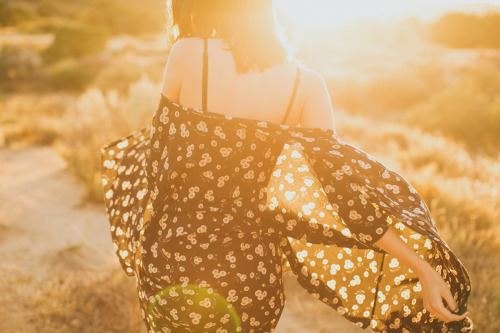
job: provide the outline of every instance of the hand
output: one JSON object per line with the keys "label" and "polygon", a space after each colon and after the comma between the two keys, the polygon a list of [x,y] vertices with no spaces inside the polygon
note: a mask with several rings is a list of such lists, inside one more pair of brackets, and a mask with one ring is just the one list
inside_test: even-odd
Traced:
{"label": "hand", "polygon": [[[455,311],[458,307],[450,291],[442,277],[429,265],[429,266],[417,274],[419,278],[422,288],[423,307],[441,321],[448,322],[456,321],[464,319],[469,314],[467,312],[461,315],[454,314],[450,311]],[[448,308],[445,307],[442,301],[443,297],[448,305]]]}
{"label": "hand", "polygon": [[[418,275],[422,288],[422,294],[424,308],[440,320],[446,322],[461,320],[467,316],[468,312],[461,315],[450,313],[458,308],[458,306],[445,282],[441,277],[428,262],[421,258],[403,241],[391,226],[384,235],[378,240],[374,244],[398,259],[403,264],[411,268]],[[448,310],[444,305],[442,301],[443,297],[448,305]]]}

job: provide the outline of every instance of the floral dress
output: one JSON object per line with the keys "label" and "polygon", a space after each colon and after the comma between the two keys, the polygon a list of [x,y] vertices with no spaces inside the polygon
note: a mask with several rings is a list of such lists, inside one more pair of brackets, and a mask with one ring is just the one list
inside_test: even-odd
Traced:
{"label": "floral dress", "polygon": [[283,270],[292,270],[302,287],[359,327],[381,332],[472,332],[473,324],[469,318],[449,323],[441,322],[423,308],[421,285],[414,272],[374,244],[391,227],[417,254],[428,262],[445,280],[462,313],[466,311],[471,285],[466,269],[439,234],[428,208],[414,188],[399,175],[361,150],[339,140],[332,130],[317,128],[300,128],[183,107],[162,96],[151,126],[106,145],[102,152],[102,172],[105,200],[114,247],[125,272],[135,277],[143,316],[149,332],[273,332],[284,309]]}

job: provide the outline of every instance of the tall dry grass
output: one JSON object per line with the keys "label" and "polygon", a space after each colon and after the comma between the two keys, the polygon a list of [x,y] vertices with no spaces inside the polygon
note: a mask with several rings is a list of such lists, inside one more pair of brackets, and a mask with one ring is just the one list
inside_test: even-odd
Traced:
{"label": "tall dry grass", "polygon": [[47,332],[70,333],[82,332],[103,333],[136,333],[145,332],[145,327],[139,309],[139,304],[134,281],[124,274],[119,267],[105,274],[66,274],[45,283],[38,292],[33,295],[32,303],[34,307],[34,311],[32,319],[37,332]]}
{"label": "tall dry grass", "polygon": [[86,186],[85,199],[97,202],[102,202],[102,188],[100,170],[100,148],[111,141],[149,124],[153,113],[157,106],[161,89],[159,85],[152,82],[145,76],[139,81],[131,85],[127,95],[122,97],[116,90],[103,91],[95,88],[85,92],[77,99],[75,108],[67,116],[64,127],[61,131],[61,143],[59,147],[62,154],[69,163],[69,167]]}
{"label": "tall dry grass", "polygon": [[115,89],[104,90],[96,88],[91,88],[79,95],[58,93],[40,95],[34,94],[19,94],[7,99],[0,107],[0,137],[6,146],[41,145],[54,145],[67,161],[69,168],[83,184],[85,188],[84,201],[102,203],[102,192],[100,176],[100,148],[107,143],[129,133],[150,123],[152,114],[157,107],[161,89],[160,85],[151,81],[146,75],[130,85],[128,91],[124,94]]}

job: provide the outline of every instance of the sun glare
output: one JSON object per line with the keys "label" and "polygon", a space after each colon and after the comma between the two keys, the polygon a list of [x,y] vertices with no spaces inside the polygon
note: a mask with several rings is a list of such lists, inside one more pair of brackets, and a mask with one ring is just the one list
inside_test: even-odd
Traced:
{"label": "sun glare", "polygon": [[380,20],[399,18],[429,11],[434,7],[443,7],[463,4],[468,3],[487,3],[500,5],[500,0],[391,0],[353,0],[349,1],[327,0],[275,0],[275,6],[280,11],[291,21],[303,25],[318,25],[334,27],[340,26],[357,19],[370,18]]}
{"label": "sun glare", "polygon": [[390,12],[394,12],[394,8],[389,9],[382,3],[378,1],[368,0],[345,1],[325,0],[313,0],[309,1],[297,0],[277,0],[277,7],[282,10],[289,19],[298,23],[308,25],[319,25],[338,26],[358,18],[371,17],[377,17],[381,18],[388,15]]}

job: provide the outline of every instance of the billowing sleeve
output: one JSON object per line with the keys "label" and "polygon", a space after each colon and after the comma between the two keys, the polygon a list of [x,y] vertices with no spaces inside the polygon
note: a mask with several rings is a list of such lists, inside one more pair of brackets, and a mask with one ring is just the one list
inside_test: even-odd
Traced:
{"label": "billowing sleeve", "polygon": [[458,304],[461,313],[466,311],[471,288],[470,279],[466,269],[439,234],[426,204],[414,188],[401,176],[371,156],[356,147],[340,141],[334,136],[315,132],[308,138],[306,131],[301,133],[285,144],[277,160],[267,189],[268,207],[273,214],[273,220],[281,236],[280,246],[287,262],[302,287],[315,297],[335,309],[342,315],[359,327],[381,332],[472,332],[473,323],[468,317],[459,322],[444,323],[431,316],[423,307],[422,290],[418,277],[410,268],[403,265],[394,257],[374,245],[391,227],[408,246],[429,263],[443,277]]}
{"label": "billowing sleeve", "polygon": [[286,143],[278,159],[268,186],[268,205],[271,210],[276,212],[275,220],[283,234],[306,242],[319,244],[378,249],[373,244],[388,230],[389,225],[385,217],[375,204],[367,197],[366,188],[363,188],[365,178],[355,179],[353,167],[341,157],[335,154],[308,154],[303,145]]}
{"label": "billowing sleeve", "polygon": [[[108,144],[101,149],[101,174],[105,205],[106,210],[110,224],[111,234],[114,248],[124,271],[129,275],[133,277],[138,259],[137,254],[141,240],[140,236],[144,226],[151,221],[151,195],[157,194],[156,179],[160,157],[165,151],[161,144],[163,140],[163,135],[167,130],[162,122],[167,122],[162,113],[164,105],[162,98],[156,111],[151,125]],[[157,113],[162,116],[156,118]]]}
{"label": "billowing sleeve", "polygon": [[139,240],[139,235],[143,225],[148,218],[146,211],[148,196],[148,184],[145,172],[147,150],[149,146],[150,132],[150,127],[146,127],[128,136],[112,142],[102,148],[101,163],[101,175],[104,194],[105,207],[110,225],[111,235],[114,249],[124,270],[128,275],[133,276],[135,268],[135,261],[136,251]]}
{"label": "billowing sleeve", "polygon": [[[146,161],[146,173],[150,194],[153,200],[160,194],[157,180],[160,168],[168,168],[168,159],[167,157],[168,145],[166,141],[168,136],[170,122],[168,110],[165,105],[165,100],[162,95],[159,105],[153,116],[152,123],[150,127],[150,143],[147,150]],[[164,165],[160,165],[160,161],[165,161]]]}

